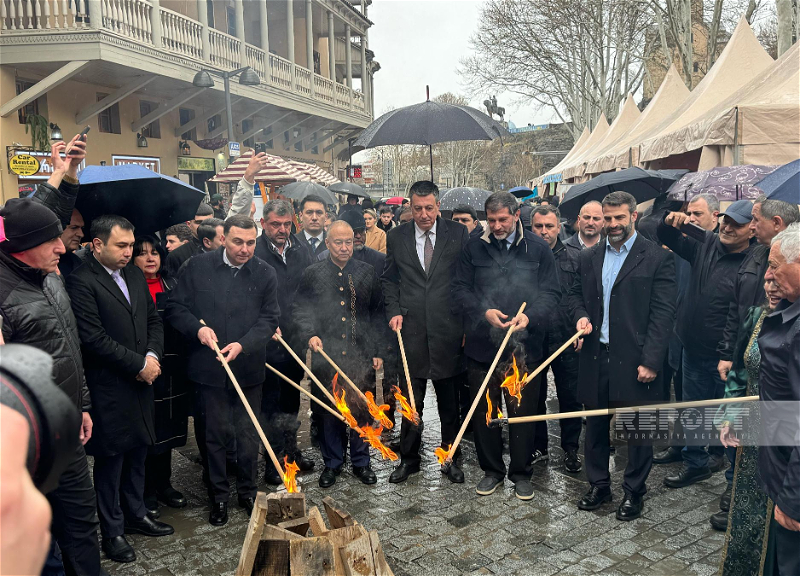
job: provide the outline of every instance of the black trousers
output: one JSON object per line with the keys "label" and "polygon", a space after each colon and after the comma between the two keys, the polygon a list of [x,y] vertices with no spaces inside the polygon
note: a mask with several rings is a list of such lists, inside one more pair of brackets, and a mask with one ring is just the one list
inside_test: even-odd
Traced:
{"label": "black trousers", "polygon": [[157,454],[148,453],[145,463],[145,481],[144,498],[148,508],[152,506],[157,506],[157,493],[165,490],[171,487],[171,472],[172,450],[170,449]]}
{"label": "black trousers", "polygon": [[788,530],[779,524],[775,519],[773,514],[769,526],[769,539],[774,541],[773,545],[767,549],[772,553],[772,558],[768,558],[766,564],[772,564],[773,570],[771,576],[794,576],[800,574],[800,532]]}
{"label": "black trousers", "polygon": [[101,574],[99,545],[97,535],[98,520],[96,510],[96,496],[88,466],[84,447],[79,444],[72,460],[60,477],[58,487],[47,495],[53,514],[51,529],[54,540],[60,548],[65,572],[68,576],[79,575],[89,575],[93,576]]}
{"label": "black trousers", "polygon": [[[568,349],[554,360],[551,366],[554,377],[559,405],[559,412],[563,413],[583,410],[583,406],[577,399],[578,371],[578,354]],[[582,422],[580,418],[560,419],[561,439],[561,446],[563,450],[577,450],[579,446],[579,439],[582,428]],[[548,437],[547,422],[536,422],[535,443],[533,448],[546,452],[548,448]],[[545,373],[542,378],[537,409],[537,414],[546,414],[547,382]]]}
{"label": "black trousers", "polygon": [[[261,402],[261,421],[270,442],[276,454],[280,455],[289,453],[290,459],[297,449],[297,432],[298,424],[297,419],[300,406],[300,392],[271,372],[267,371]],[[299,384],[304,375],[304,369],[292,358],[281,362],[270,362],[270,365],[295,382]]]}
{"label": "black trousers", "polygon": [[[498,427],[488,427],[486,423],[487,404],[484,393],[472,418],[473,431],[479,464],[486,475],[501,479],[507,475],[512,482],[530,479],[533,471],[532,458],[535,430],[535,423],[517,424],[509,427],[509,440],[510,462],[507,471],[503,458],[502,428]],[[506,391],[502,390],[506,406],[505,416],[525,416],[534,414],[538,401],[541,375],[533,379],[522,392],[522,399],[518,406],[516,398],[509,397]],[[468,379],[471,396],[476,396],[491,364],[477,362],[468,358]],[[502,379],[496,371],[487,387],[493,406],[492,417],[496,416],[497,407],[500,405]]]}
{"label": "black trousers", "polygon": [[[600,488],[610,488],[609,458],[610,454],[610,423],[612,416],[587,417],[584,456],[587,478],[592,486]],[[643,496],[646,492],[646,482],[653,464],[653,450],[652,439],[648,439],[646,432],[638,436],[632,436],[628,441],[628,461],[623,478],[623,488],[627,493]],[[599,378],[600,398],[608,398],[609,372],[609,358],[606,349],[601,344]],[[639,414],[636,413],[625,432],[635,435],[639,427]],[[586,408],[604,408],[607,406],[591,407]]]}
{"label": "black trousers", "polygon": [[[200,385],[200,392],[203,416],[205,420],[205,440],[207,456],[209,483],[209,496],[216,502],[228,502],[230,488],[227,477],[227,448],[234,438],[236,445],[236,460],[237,494],[243,498],[255,498],[257,490],[256,482],[258,451],[258,441],[257,433],[236,391],[228,380],[225,388]],[[262,385],[243,388],[243,392],[250,406],[260,406],[262,395]]]}
{"label": "black trousers", "polygon": [[93,473],[102,538],[111,538],[123,535],[125,518],[140,519],[146,515],[146,509],[143,501],[145,468],[145,461],[148,450],[148,446],[140,446],[124,453],[111,456],[95,456]]}
{"label": "black trousers", "polygon": [[[446,449],[455,439],[460,424],[456,391],[457,382],[461,375],[450,378],[432,381],[436,393],[438,410],[441,426],[441,445]],[[400,445],[401,457],[402,462],[417,467],[422,459],[419,452],[421,444],[421,436],[419,426],[415,426],[404,418],[401,425]],[[412,378],[416,409],[420,417],[423,418],[424,400],[428,380],[420,378]],[[404,396],[408,397],[408,391],[404,390]]]}

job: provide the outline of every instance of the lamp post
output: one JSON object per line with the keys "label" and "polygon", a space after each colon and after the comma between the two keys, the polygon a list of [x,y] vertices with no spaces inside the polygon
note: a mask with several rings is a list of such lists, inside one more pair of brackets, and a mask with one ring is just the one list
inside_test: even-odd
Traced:
{"label": "lamp post", "polygon": [[[226,106],[227,122],[227,131],[229,143],[234,141],[234,136],[232,110],[230,87],[230,79],[240,74],[239,83],[246,86],[258,86],[261,82],[260,77],[250,66],[246,66],[229,72],[221,72],[213,70],[203,69],[196,74],[193,80],[193,86],[203,88],[212,88],[215,84],[211,74],[218,76],[223,79]],[[233,158],[230,154],[230,144],[229,147],[229,162]]]}

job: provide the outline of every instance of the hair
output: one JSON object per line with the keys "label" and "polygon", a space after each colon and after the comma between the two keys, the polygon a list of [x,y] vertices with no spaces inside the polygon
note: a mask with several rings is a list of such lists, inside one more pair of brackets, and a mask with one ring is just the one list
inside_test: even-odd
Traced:
{"label": "hair", "polygon": [[548,197],[547,199],[550,204],[555,207],[557,207],[560,205],[560,201],[558,197],[558,196],[553,195],[555,196]]}
{"label": "hair", "polygon": [[384,204],[380,207],[379,212],[380,215],[388,213],[393,215],[395,213],[394,212],[391,207],[388,206]]}
{"label": "hair", "polygon": [[507,208],[511,215],[514,215],[519,208],[519,203],[516,197],[510,193],[501,191],[502,192],[496,192],[490,195],[485,202],[485,210],[487,213],[491,211],[494,212]]}
{"label": "hair", "polygon": [[332,223],[328,231],[329,234],[339,228],[345,228],[353,232],[353,229],[350,224],[343,220],[338,220]]}
{"label": "hair", "polygon": [[[225,220],[223,226],[225,236],[229,234],[231,228],[234,227],[240,228],[245,230],[252,229],[256,229],[256,224],[250,217],[242,214],[238,214],[230,217]],[[277,202],[271,200],[268,204],[272,202]]]}
{"label": "hair", "polygon": [[531,221],[533,218],[533,216],[537,214],[545,216],[551,214],[555,215],[557,222],[561,222],[561,216],[560,212],[556,206],[548,204],[549,205],[541,205],[534,208],[531,213]]}
{"label": "hair", "polygon": [[154,236],[150,235],[144,235],[135,238],[135,241],[133,246],[131,262],[138,256],[142,255],[144,252],[144,245],[149,244],[156,250],[160,257],[160,266],[157,272],[158,273],[162,272],[166,260],[167,254],[166,250]]}
{"label": "hair", "polygon": [[374,208],[374,203],[371,198],[367,198],[362,200],[361,205],[364,208]]}
{"label": "hair", "polygon": [[453,215],[458,214],[467,214],[474,220],[478,220],[477,212],[472,206],[464,204],[455,207],[452,211]]}
{"label": "hair", "polygon": [[299,203],[299,211],[301,212],[305,210],[305,205],[309,202],[320,203],[323,207],[324,210],[326,206],[326,202],[319,195],[309,194],[302,199]]}
{"label": "hair", "polygon": [[164,236],[174,235],[181,241],[186,241],[191,240],[192,236],[192,232],[188,225],[184,223],[179,223],[181,224],[176,224],[168,228],[165,232]]}
{"label": "hair", "polygon": [[124,217],[116,215],[103,215],[93,221],[90,228],[90,235],[91,239],[100,239],[103,243],[107,243],[110,237],[113,228],[117,226],[124,230],[134,232],[135,229],[132,223]]}
{"label": "hair", "polygon": [[800,222],[794,222],[778,234],[772,240],[772,245],[779,242],[780,244],[780,251],[788,263],[795,263],[800,262]]}
{"label": "hair", "polygon": [[408,198],[403,198],[401,202],[401,205],[405,205],[409,203],[410,201],[410,199]]}
{"label": "hair", "polygon": [[580,208],[579,215],[583,213],[584,208],[592,205],[596,205],[602,209],[602,205],[599,201],[593,200],[591,200],[587,202]]}
{"label": "hair", "polygon": [[[294,210],[291,203],[289,201],[280,199],[274,199],[268,201],[264,206],[262,212],[262,217],[267,221],[269,214],[274,213],[279,217],[288,216],[294,216]],[[302,204],[301,209],[302,211]]]}
{"label": "hair", "polygon": [[634,197],[627,192],[621,191],[614,191],[605,196],[602,202],[602,207],[608,206],[617,207],[625,205],[628,206],[629,213],[632,214],[637,210],[637,203]]}
{"label": "hair", "polygon": [[213,208],[208,204],[202,201],[198,207],[196,211],[195,216],[213,216],[214,214]]}
{"label": "hair", "polygon": [[439,201],[439,189],[433,182],[426,180],[418,181],[411,185],[409,193],[409,198],[415,195],[421,197],[433,195],[435,200]]}
{"label": "hair", "polygon": [[410,207],[406,207],[402,209],[398,215],[398,219],[401,216],[405,214],[409,214],[412,212]]}
{"label": "hair", "polygon": [[224,226],[224,221],[217,218],[211,218],[206,220],[198,227],[197,236],[201,243],[202,244],[205,238],[212,240],[217,236],[217,226]]}
{"label": "hair", "polygon": [[376,213],[373,209],[369,208],[364,210],[363,209],[363,214],[366,215],[371,215],[376,221],[378,218]]}
{"label": "hair", "polygon": [[697,195],[690,200],[687,204],[692,204],[699,200],[704,200],[708,207],[709,211],[714,212],[720,212],[720,203],[717,197],[710,193],[703,193]]}
{"label": "hair", "polygon": [[762,217],[770,220],[776,216],[781,218],[785,225],[789,225],[800,220],[800,211],[797,205],[778,200],[768,199],[761,195],[753,204],[760,204],[760,210]]}

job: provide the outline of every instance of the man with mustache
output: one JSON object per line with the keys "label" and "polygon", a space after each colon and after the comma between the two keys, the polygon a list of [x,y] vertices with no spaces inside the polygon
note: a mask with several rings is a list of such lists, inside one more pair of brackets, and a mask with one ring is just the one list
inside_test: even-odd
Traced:
{"label": "man with mustache", "polygon": [[579,214],[578,223],[578,231],[563,244],[568,248],[578,251],[584,248],[593,246],[601,239],[601,232],[603,225],[603,211],[600,203],[595,201],[590,201],[582,206]]}

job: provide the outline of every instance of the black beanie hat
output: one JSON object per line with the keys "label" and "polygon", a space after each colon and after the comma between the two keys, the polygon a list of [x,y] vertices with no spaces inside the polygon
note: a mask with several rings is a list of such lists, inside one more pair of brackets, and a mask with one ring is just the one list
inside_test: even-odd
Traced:
{"label": "black beanie hat", "polygon": [[353,230],[365,229],[366,225],[364,217],[361,211],[354,210],[348,210],[339,216],[339,220],[343,220],[349,224]]}
{"label": "black beanie hat", "polygon": [[45,206],[30,199],[15,198],[7,201],[0,211],[5,236],[5,240],[0,241],[0,250],[6,253],[17,253],[33,248],[60,236],[63,232],[61,224],[55,213]]}

